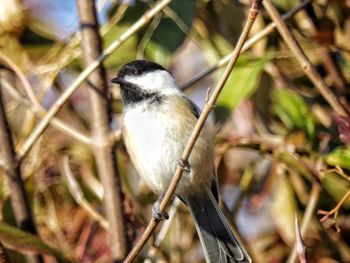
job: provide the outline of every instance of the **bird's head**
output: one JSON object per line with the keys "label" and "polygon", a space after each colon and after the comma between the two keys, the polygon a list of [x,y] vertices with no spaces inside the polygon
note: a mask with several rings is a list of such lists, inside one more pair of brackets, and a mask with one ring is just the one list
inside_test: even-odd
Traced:
{"label": "bird's head", "polygon": [[129,104],[136,103],[148,100],[153,100],[162,97],[162,96],[171,94],[174,92],[178,92],[176,84],[174,79],[170,72],[160,65],[146,60],[136,60],[126,64],[121,68],[116,77],[110,81],[119,85],[121,89],[121,93],[124,104]]}

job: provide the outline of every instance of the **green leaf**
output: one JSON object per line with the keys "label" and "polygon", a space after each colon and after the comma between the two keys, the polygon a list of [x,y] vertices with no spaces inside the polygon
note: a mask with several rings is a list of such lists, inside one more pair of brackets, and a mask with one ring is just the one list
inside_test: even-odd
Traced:
{"label": "green leaf", "polygon": [[298,4],[298,1],[296,0],[273,0],[273,2],[276,6],[284,11],[288,10],[292,8]]}
{"label": "green leaf", "polygon": [[338,148],[333,151],[326,156],[326,162],[330,165],[334,165],[332,166],[338,165],[343,168],[350,169],[350,148]]}
{"label": "green leaf", "polygon": [[309,173],[307,169],[302,165],[300,165],[300,161],[296,158],[292,154],[287,151],[276,151],[273,153],[273,157],[281,161],[285,164],[290,168],[296,171],[302,175],[306,177],[310,176],[309,175]]}
{"label": "green leaf", "polygon": [[[175,51],[184,41],[187,37],[187,33],[191,29],[194,17],[195,1],[193,0],[178,0],[176,1],[172,1],[171,4],[164,8],[162,13],[160,21],[155,28],[152,28],[152,21],[159,18],[156,17],[147,25],[141,30],[137,34],[139,41],[138,45],[143,45],[142,41],[145,41],[145,47],[138,46],[138,48],[144,48],[144,52],[147,58],[165,66],[169,64]],[[136,1],[132,8],[128,8],[126,13],[119,25],[130,26],[138,19],[149,9],[149,5],[140,1]]]}
{"label": "green leaf", "polygon": [[[194,5],[195,1],[191,0],[178,0],[172,2],[163,12],[163,16],[159,24],[155,30],[145,50],[146,56],[150,59],[159,63],[165,64],[170,61],[169,57],[171,57],[177,48],[183,43],[187,36],[186,31],[191,28],[194,16]],[[157,48],[159,50],[157,53]]]}
{"label": "green leaf", "polygon": [[[335,173],[327,173],[322,176],[321,181],[324,188],[334,199],[338,203],[344,196],[347,193],[350,188],[350,183],[339,175]],[[350,208],[350,200],[348,200],[343,203],[344,208]]]}
{"label": "green leaf", "polygon": [[274,91],[273,96],[275,102],[274,109],[276,113],[288,129],[299,129],[304,130],[309,138],[313,138],[315,135],[315,123],[312,115],[307,105],[304,101],[301,96],[296,93],[289,90],[283,90],[279,89]]}
{"label": "green leaf", "polygon": [[293,244],[295,230],[294,229],[294,217],[296,209],[296,205],[294,196],[292,188],[287,178],[284,174],[280,174],[276,182],[274,194],[273,194],[271,210],[273,217],[274,222],[283,240],[288,244]]}
{"label": "green leaf", "polygon": [[[29,68],[31,68],[27,66],[30,65],[30,60],[26,51],[23,47],[22,45],[17,38],[12,36],[8,34],[3,34],[0,38],[0,45],[1,51],[17,65],[25,74],[27,73]],[[7,66],[1,59],[0,61],[0,65],[5,65]]]}
{"label": "green leaf", "polygon": [[257,60],[248,60],[245,56],[241,56],[226,83],[225,86],[220,95],[217,102],[217,105],[225,108],[231,111],[243,100],[247,98],[253,94],[256,89],[257,85],[259,81],[265,64],[269,60],[270,55],[269,55]]}
{"label": "green leaf", "polygon": [[[134,35],[128,39],[119,47],[117,51],[112,54],[104,61],[104,65],[108,68],[110,68],[116,65],[122,65],[131,60],[135,59],[135,53],[137,45],[137,37]],[[110,29],[103,37],[103,43],[105,48],[107,47],[113,42],[120,37],[121,33],[122,34],[130,28],[130,25],[117,25]]]}
{"label": "green leaf", "polygon": [[3,244],[10,249],[23,253],[46,254],[52,255],[56,257],[60,262],[68,262],[68,260],[64,257],[62,252],[48,245],[42,241],[35,235],[21,230],[15,227],[2,222],[0,225],[0,239]]}

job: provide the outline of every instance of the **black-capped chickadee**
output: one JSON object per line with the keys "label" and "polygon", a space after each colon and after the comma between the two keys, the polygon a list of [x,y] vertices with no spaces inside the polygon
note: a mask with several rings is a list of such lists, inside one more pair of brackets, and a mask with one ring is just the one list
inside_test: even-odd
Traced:
{"label": "black-capped chickadee", "polygon": [[[161,196],[167,189],[172,179],[181,156],[199,116],[199,108],[179,90],[172,75],[160,65],[144,60],[135,60],[123,66],[116,77],[110,80],[120,86],[123,105],[123,133],[125,144],[131,159],[139,174],[153,191]],[[188,161],[189,167],[185,171],[176,190],[176,194],[188,207],[192,216],[205,253],[206,262],[251,262],[249,255],[234,236],[222,212],[218,206],[218,192],[214,167],[214,151],[213,134],[208,126],[205,126],[201,132]],[[152,213],[156,218],[167,217],[158,212],[155,206]]]}

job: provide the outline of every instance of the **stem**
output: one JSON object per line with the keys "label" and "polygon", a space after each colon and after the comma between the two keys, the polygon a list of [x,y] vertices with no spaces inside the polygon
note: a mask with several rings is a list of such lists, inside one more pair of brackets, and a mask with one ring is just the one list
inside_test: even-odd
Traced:
{"label": "stem", "polygon": [[[316,208],[317,202],[318,202],[321,189],[320,185],[318,183],[314,183],[312,186],[310,197],[303,217],[301,225],[300,230],[301,235],[304,236],[306,232]],[[298,245],[294,244],[292,251],[287,261],[287,263],[294,263],[297,255],[297,246]]]}
{"label": "stem", "polygon": [[[120,179],[116,161],[116,154],[114,144],[110,139],[111,130],[110,129],[110,94],[108,88],[105,69],[101,63],[94,72],[92,72],[87,81],[88,94],[91,107],[92,136],[94,143],[93,151],[95,156],[98,171],[104,190],[104,208],[106,216],[110,229],[108,232],[112,261],[118,261],[123,259],[127,251],[127,247],[123,213]],[[102,41],[99,34],[97,18],[94,0],[77,0],[80,19],[81,43],[83,51],[84,64],[86,68],[98,58],[102,52]]]}
{"label": "stem", "polygon": [[[189,140],[182,155],[182,160],[187,161],[209,114],[214,107],[217,99],[237,60],[246,39],[257,16],[262,0],[255,0],[252,4],[246,23],[235,48],[235,49],[222,77],[216,87],[210,99],[205,105],[203,110],[196,124]],[[124,262],[132,262],[139,253],[154,231],[159,222],[152,218],[143,234],[137,244],[133,248]],[[164,212],[167,206],[170,202],[183,173],[184,168],[178,165],[172,180],[162,200],[159,207],[160,212]]]}
{"label": "stem", "polygon": [[[180,86],[181,90],[185,90],[205,77],[209,75],[228,63],[233,53],[231,53],[219,60],[216,65],[213,66],[198,74],[191,79]],[[263,29],[250,38],[245,42],[241,52],[242,53],[246,51],[250,48],[256,43],[271,33],[275,31],[276,25],[273,21]],[[310,0],[306,0],[301,3],[297,6],[288,11],[286,14],[282,15],[282,20],[288,20],[310,3]]]}
{"label": "stem", "polygon": [[[34,234],[37,234],[36,228],[34,222],[31,211],[27,194],[25,190],[24,183],[21,177],[20,163],[17,159],[12,138],[12,135],[7,118],[2,98],[2,93],[0,88],[0,151],[4,164],[4,172],[7,178],[7,182],[9,185],[11,202],[15,217],[17,226],[22,230],[27,231]],[[30,255],[26,256],[28,262],[42,262],[41,256]]]}
{"label": "stem", "polygon": [[109,225],[105,218],[97,211],[90,204],[85,198],[84,194],[74,176],[69,164],[69,160],[68,156],[64,156],[62,160],[63,176],[64,174],[69,190],[77,204],[81,206],[91,218],[97,221],[100,225],[102,227],[106,230],[109,230]]}
{"label": "stem", "polygon": [[342,198],[335,207],[331,210],[327,212],[327,211],[320,210],[318,213],[324,215],[320,220],[320,222],[323,222],[331,216],[334,215],[336,215],[341,207],[344,203],[350,196],[350,190],[348,190],[348,191]]}
{"label": "stem", "polygon": [[[0,50],[0,58],[4,60],[12,70],[13,70],[20,80],[27,94],[28,98],[19,93],[5,78],[2,83],[4,89],[6,89],[11,97],[25,106],[29,108],[39,117],[43,118],[47,113],[44,107],[40,103],[35,96],[33,89],[30,84],[16,64],[12,61],[4,54],[3,55]],[[85,144],[90,145],[91,141],[90,137],[77,130],[77,129],[65,122],[57,118],[53,118],[51,121],[52,126],[53,126],[75,139]]]}

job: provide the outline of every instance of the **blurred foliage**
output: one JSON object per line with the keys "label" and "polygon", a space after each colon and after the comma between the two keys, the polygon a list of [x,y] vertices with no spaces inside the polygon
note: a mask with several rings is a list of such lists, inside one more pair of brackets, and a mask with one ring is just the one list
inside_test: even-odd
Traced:
{"label": "blurred foliage", "polygon": [[217,103],[218,106],[226,107],[229,111],[233,110],[238,106],[240,102],[250,97],[258,86],[263,69],[265,64],[268,60],[270,55],[255,60],[249,58],[242,55],[236,64],[235,69],[232,73],[227,81],[223,90],[221,93]]}
{"label": "blurred foliage", "polygon": [[24,253],[30,253],[49,254],[53,255],[61,262],[68,262],[68,260],[64,258],[61,251],[52,248],[46,244],[41,241],[37,236],[24,232],[15,227],[8,225],[4,223],[0,223],[0,237],[1,241],[5,246],[17,251]]}
{"label": "blurred foliage", "polygon": [[[300,223],[310,202],[312,185],[319,184],[322,189],[304,238],[310,262],[350,262],[349,233],[350,200],[342,200],[350,190],[350,119],[346,116],[337,116],[307,78],[278,33],[273,32],[258,42],[239,59],[224,88],[210,121],[217,126],[216,142],[218,173],[222,198],[230,212],[227,217],[236,225],[256,262],[286,262],[291,252],[295,236],[294,217],[297,213]],[[7,249],[13,262],[23,262],[22,253],[43,253],[74,262],[108,262],[109,255],[105,229],[97,222],[73,198],[76,194],[69,187],[64,175],[61,163],[64,156],[70,156],[70,167],[85,199],[96,212],[103,214],[102,207],[103,191],[97,172],[95,160],[89,147],[50,126],[21,163],[21,170],[39,231],[40,239],[13,227],[15,222],[9,196],[10,190],[0,164],[0,240]],[[170,69],[180,85],[211,66],[231,52],[239,35],[249,7],[248,1],[202,0],[175,0],[137,33],[123,43],[104,63],[109,80],[125,62],[138,58],[145,58],[159,63]],[[79,44],[78,19],[74,0],[57,1],[43,0],[0,0],[0,52],[10,58],[29,81],[37,97],[45,108],[49,107],[82,71],[81,49]],[[349,111],[350,51],[350,2],[341,0],[316,0],[287,22],[298,42],[334,94]],[[160,234],[155,237],[161,246],[145,248],[142,252],[140,262],[148,258],[158,262],[204,262],[203,254],[192,222],[184,205],[180,204],[167,229],[165,224],[160,226]],[[118,142],[118,162],[122,177],[125,218],[129,245],[142,232],[150,216],[151,207],[156,198],[138,177],[129,159],[122,142]],[[8,65],[0,59],[1,88],[16,147],[18,150],[38,123],[38,119],[28,107],[27,96],[22,84]],[[105,48],[112,43],[153,5],[154,1],[108,1],[97,1]],[[84,88],[80,88],[57,116],[85,134],[90,134],[90,106]],[[204,105],[209,87],[213,88],[224,71],[220,68],[188,89],[186,93],[200,106]],[[120,127],[120,105],[118,89],[112,90],[117,111],[112,117],[112,128],[117,132]],[[273,0],[282,14],[301,3],[299,0]],[[271,21],[267,13],[262,11],[250,35],[255,35]],[[338,211],[322,223],[317,210],[331,211],[341,201]],[[45,262],[54,262],[51,256],[45,256]]]}
{"label": "blurred foliage", "polygon": [[341,167],[348,169],[350,169],[350,149],[348,148],[337,148],[337,149],[333,151],[327,155],[326,160],[329,165],[334,165],[332,166],[338,165]]}
{"label": "blurred foliage", "polygon": [[315,135],[315,124],[310,110],[307,105],[302,98],[302,97],[295,93],[287,90],[274,90],[273,97],[275,101],[274,107],[275,107],[274,111],[284,124],[289,130],[300,129],[304,131],[307,136],[311,139],[313,139]]}

